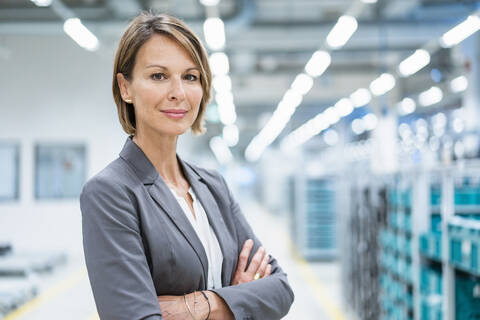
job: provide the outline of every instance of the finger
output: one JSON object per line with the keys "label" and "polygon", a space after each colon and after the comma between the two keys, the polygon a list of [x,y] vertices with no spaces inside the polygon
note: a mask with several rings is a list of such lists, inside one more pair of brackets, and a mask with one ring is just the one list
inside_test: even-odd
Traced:
{"label": "finger", "polygon": [[268,265],[269,259],[269,255],[267,254],[265,254],[259,267],[257,271],[255,272],[257,273],[262,277],[266,276],[265,275],[266,269]]}
{"label": "finger", "polygon": [[257,271],[263,259],[266,252],[264,248],[262,247],[260,247],[255,254],[251,260],[246,272],[250,274],[253,278],[253,276]]}
{"label": "finger", "polygon": [[237,270],[241,272],[245,272],[247,266],[248,258],[253,247],[253,240],[249,239],[248,239],[244,244],[239,256]]}
{"label": "finger", "polygon": [[264,277],[266,277],[270,275],[272,271],[272,265],[270,264],[268,264],[266,268],[265,274]]}

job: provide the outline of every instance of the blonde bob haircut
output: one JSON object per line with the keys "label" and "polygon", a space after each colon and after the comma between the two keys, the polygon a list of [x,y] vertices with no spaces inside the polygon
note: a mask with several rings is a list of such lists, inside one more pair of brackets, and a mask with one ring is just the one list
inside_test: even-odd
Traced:
{"label": "blonde bob haircut", "polygon": [[117,80],[117,74],[121,72],[127,81],[131,81],[137,53],[144,43],[148,41],[153,35],[158,34],[165,35],[176,41],[185,49],[200,72],[200,82],[203,90],[203,94],[197,117],[192,125],[191,130],[195,135],[203,134],[206,130],[204,126],[204,117],[207,105],[209,101],[212,77],[208,61],[208,57],[205,49],[195,34],[180,20],[174,17],[164,14],[154,14],[150,12],[143,12],[132,21],[127,28],[120,41],[117,49],[114,62],[112,87],[113,95],[117,108],[119,119],[124,131],[130,135],[136,133],[136,122],[133,104],[127,103],[122,99],[119,86]]}

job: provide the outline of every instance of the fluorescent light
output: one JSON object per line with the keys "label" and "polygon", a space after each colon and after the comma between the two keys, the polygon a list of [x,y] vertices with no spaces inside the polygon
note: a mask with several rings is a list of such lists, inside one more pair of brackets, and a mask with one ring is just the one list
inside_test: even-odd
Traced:
{"label": "fluorescent light", "polygon": [[377,3],[377,0],[362,0],[362,2],[368,4],[372,4]]}
{"label": "fluorescent light", "polygon": [[214,6],[218,5],[218,4],[220,0],[200,0],[200,3],[205,6]]}
{"label": "fluorescent light", "polygon": [[53,0],[31,0],[31,2],[32,2],[36,5],[40,7],[46,7],[51,5],[52,1]]}
{"label": "fluorescent light", "polygon": [[99,42],[95,35],[88,30],[82,23],[79,18],[70,18],[65,21],[63,28],[65,33],[69,36],[79,45],[85,49],[91,51],[95,51],[99,47]]}
{"label": "fluorescent light", "polygon": [[453,92],[456,93],[464,91],[468,88],[468,79],[464,76],[459,76],[451,81],[450,83],[450,87]]}
{"label": "fluorescent light", "polygon": [[225,92],[217,92],[215,99],[217,103],[220,120],[224,125],[229,125],[235,123],[236,119],[235,105],[234,105],[232,92],[227,91]]}
{"label": "fluorescent light", "polygon": [[223,139],[217,136],[215,136],[210,140],[209,145],[212,151],[219,162],[220,164],[224,165],[230,162],[233,158],[233,156],[230,150],[227,145]]}
{"label": "fluorescent light", "polygon": [[233,103],[234,99],[233,98],[233,94],[229,91],[223,91],[225,92],[220,91],[222,92],[217,92],[215,96],[215,101],[216,99],[217,104],[224,104]]}
{"label": "fluorescent light", "polygon": [[306,74],[302,73],[295,78],[295,79],[291,86],[291,89],[296,91],[301,94],[304,95],[311,89],[313,85],[313,81],[312,77]]}
{"label": "fluorescent light", "polygon": [[309,75],[313,77],[317,77],[323,74],[326,69],[327,69],[331,62],[331,57],[329,53],[325,51],[316,51],[312,56],[305,66],[305,70]]}
{"label": "fluorescent light", "polygon": [[419,49],[415,51],[416,52],[401,62],[398,69],[401,75],[405,77],[409,76],[414,74],[423,68],[430,63],[430,56],[429,52],[423,49]]}
{"label": "fluorescent light", "polygon": [[216,52],[211,55],[209,59],[211,70],[214,75],[218,75],[227,74],[229,71],[229,60],[227,55],[223,52]]}
{"label": "fluorescent light", "polygon": [[451,47],[459,43],[476,32],[480,29],[480,17],[474,15],[470,15],[467,19],[450,30],[444,34],[441,38],[440,42],[441,46],[446,48]]}
{"label": "fluorescent light", "polygon": [[342,98],[334,106],[338,114],[343,117],[347,116],[352,113],[354,108],[353,104],[350,100],[346,98]]}
{"label": "fluorescent light", "polygon": [[401,138],[404,139],[412,135],[412,132],[409,125],[406,123],[401,123],[398,128],[398,132]]}
{"label": "fluorescent light", "polygon": [[224,125],[230,125],[235,123],[237,117],[236,114],[235,110],[235,106],[232,101],[232,103],[218,104],[218,109],[220,120]]}
{"label": "fluorescent light", "polygon": [[203,27],[205,40],[210,49],[215,50],[220,50],[224,47],[225,43],[225,34],[224,23],[220,18],[214,17],[212,18],[207,18],[204,23]]}
{"label": "fluorescent light", "polygon": [[323,112],[324,119],[328,122],[327,123],[330,125],[332,125],[336,123],[340,120],[340,117],[336,109],[333,106],[328,108]]}
{"label": "fluorescent light", "polygon": [[281,149],[285,152],[294,147],[302,144],[329,127],[328,119],[327,121],[324,115],[321,113],[311,119],[301,126],[292,132],[286,137],[282,140],[281,145]]}
{"label": "fluorescent light", "polygon": [[282,103],[287,106],[295,108],[299,105],[300,105],[303,99],[302,95],[298,92],[292,89],[289,89],[284,95],[281,102]]}
{"label": "fluorescent light", "polygon": [[370,86],[370,90],[375,96],[379,96],[384,94],[393,89],[396,83],[395,79],[392,75],[387,73],[384,73],[381,75],[376,79],[371,82]]}
{"label": "fluorescent light", "polygon": [[361,107],[367,105],[371,100],[371,94],[369,90],[364,88],[359,88],[361,89],[358,89],[350,95],[350,99],[353,103],[355,107]]}
{"label": "fluorescent light", "polygon": [[358,28],[358,24],[356,18],[352,16],[348,16],[344,15],[339,18],[336,24],[330,32],[327,37],[327,43],[332,49],[337,49],[345,45],[353,34]]}
{"label": "fluorescent light", "polygon": [[301,100],[298,101],[300,102],[293,102],[284,101],[282,100],[277,107],[277,109],[275,110],[270,122],[272,121],[277,123],[281,122],[286,124],[294,113],[296,109],[296,107],[300,104]]}
{"label": "fluorescent light", "polygon": [[333,146],[337,144],[339,140],[339,136],[337,132],[333,129],[330,129],[324,133],[323,137],[326,144],[330,146]]}
{"label": "fluorescent light", "polygon": [[254,142],[256,142],[255,137],[254,139],[247,147],[244,154],[246,160],[250,162],[254,162],[258,160],[261,156],[262,153],[264,149],[257,146]]}
{"label": "fluorescent light", "polygon": [[231,78],[227,75],[218,75],[213,77],[212,84],[216,92],[220,92],[231,91],[232,87]]}
{"label": "fluorescent light", "polygon": [[423,106],[429,106],[437,103],[441,101],[443,97],[443,93],[441,89],[435,86],[434,86],[429,89],[419,94],[419,103]]}
{"label": "fluorescent light", "polygon": [[409,114],[414,112],[416,108],[416,104],[414,100],[410,98],[406,97],[407,98],[402,99],[402,101],[398,103],[398,110],[401,115],[404,115]]}
{"label": "fluorescent light", "polygon": [[362,118],[364,126],[366,130],[371,130],[375,129],[378,123],[378,119],[373,113],[369,113]]}
{"label": "fluorescent light", "polygon": [[226,143],[229,147],[232,147],[238,144],[239,138],[239,131],[238,127],[234,124],[232,124],[224,127],[222,133],[223,138]]}
{"label": "fluorescent light", "polygon": [[315,117],[308,122],[307,123],[312,127],[308,128],[308,129],[311,136],[315,135],[328,128],[329,124],[326,119],[325,119],[323,114],[320,113]]}
{"label": "fluorescent light", "polygon": [[359,135],[365,132],[365,127],[363,122],[362,119],[356,119],[352,121],[351,128],[352,126],[352,131],[357,135]]}
{"label": "fluorescent light", "polygon": [[444,128],[447,124],[447,118],[445,114],[441,112],[438,113],[432,117],[432,123],[434,127],[442,127]]}

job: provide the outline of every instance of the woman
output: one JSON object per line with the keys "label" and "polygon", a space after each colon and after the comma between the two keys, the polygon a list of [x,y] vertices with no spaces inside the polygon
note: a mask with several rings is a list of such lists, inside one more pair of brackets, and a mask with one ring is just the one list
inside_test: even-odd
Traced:
{"label": "woman", "polygon": [[190,129],[197,134],[204,132],[203,118],[210,93],[211,75],[205,51],[197,37],[179,20],[170,16],[144,13],[132,21],[121,39],[114,62],[113,91],[119,118],[125,132],[129,135],[119,157],[85,184],[80,200],[82,213],[84,248],[88,272],[100,319],[151,319],[279,319],[287,313],[293,301],[293,293],[283,272],[275,259],[269,256],[253,233],[223,179],[217,172],[206,170],[185,162],[176,155],[177,137]]}

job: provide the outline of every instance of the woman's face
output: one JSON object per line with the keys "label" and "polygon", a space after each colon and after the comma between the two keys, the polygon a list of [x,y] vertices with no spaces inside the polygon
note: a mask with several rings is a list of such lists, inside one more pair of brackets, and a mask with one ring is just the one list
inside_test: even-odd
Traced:
{"label": "woman's face", "polygon": [[117,76],[123,100],[133,103],[135,112],[137,133],[143,135],[152,135],[177,136],[184,133],[187,129],[191,127],[197,117],[203,93],[200,81],[200,71],[185,50],[174,40],[165,35],[155,34],[141,47],[137,53],[135,64],[131,78],[128,82],[120,72]]}

